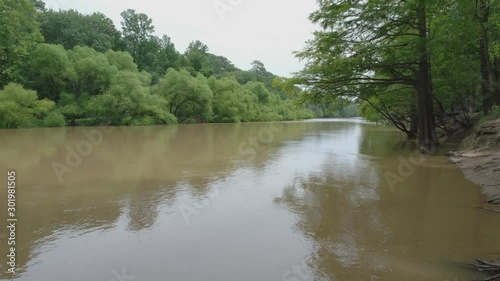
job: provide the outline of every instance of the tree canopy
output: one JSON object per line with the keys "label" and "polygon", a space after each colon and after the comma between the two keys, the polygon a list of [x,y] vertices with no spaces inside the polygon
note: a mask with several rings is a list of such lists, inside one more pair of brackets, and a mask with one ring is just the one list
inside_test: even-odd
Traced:
{"label": "tree canopy", "polygon": [[[266,70],[264,63],[256,60],[251,63],[248,70],[240,70],[226,57],[210,53],[209,46],[196,39],[182,52],[178,51],[168,35],[156,35],[153,19],[141,12],[130,9],[122,12],[121,31],[116,28],[111,20],[102,13],[83,14],[75,10],[48,10],[42,1],[26,0],[15,1],[0,0],[0,40],[0,89],[5,96],[2,100],[2,115],[6,121],[0,124],[0,128],[77,125],[137,125],[205,122],[242,122],[284,120],[293,120],[314,117],[313,112],[309,107],[297,105],[298,95],[287,95],[284,87],[273,87],[273,80],[278,79],[284,83],[286,79],[277,76]],[[30,104],[15,102],[15,95],[29,96]]]}
{"label": "tree canopy", "polygon": [[[306,45],[305,49],[297,53],[297,57],[306,61],[306,68],[290,82],[308,88],[302,95],[302,100],[319,103],[332,102],[341,97],[362,103],[361,114],[371,118],[378,116],[388,121],[411,137],[418,137],[422,152],[433,152],[438,144],[436,131],[444,114],[459,110],[467,116],[469,107],[477,105],[477,89],[481,84],[483,95],[483,111],[488,112],[492,105],[495,76],[493,66],[496,58],[491,54],[492,46],[488,43],[494,33],[492,23],[481,17],[490,15],[490,9],[495,9],[493,2],[482,0],[473,1],[451,0],[428,1],[422,0],[400,1],[393,0],[385,1],[380,0],[358,1],[338,0],[328,1],[318,1],[320,8],[309,17],[320,28]],[[489,23],[487,27],[488,35],[483,31],[485,22]]]}
{"label": "tree canopy", "polygon": [[0,0],[0,88],[11,82],[23,82],[22,72],[24,66],[24,62],[28,57],[31,50],[35,48],[37,44],[43,40],[42,36],[39,29],[39,24],[37,20],[37,13],[35,9],[35,4],[29,0]]}

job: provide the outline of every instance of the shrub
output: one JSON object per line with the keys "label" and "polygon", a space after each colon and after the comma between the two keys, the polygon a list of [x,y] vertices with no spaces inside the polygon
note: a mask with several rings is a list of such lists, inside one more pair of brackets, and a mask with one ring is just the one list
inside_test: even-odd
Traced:
{"label": "shrub", "polygon": [[64,117],[60,112],[56,111],[52,111],[43,119],[42,124],[43,127],[63,127],[67,125],[66,121]]}

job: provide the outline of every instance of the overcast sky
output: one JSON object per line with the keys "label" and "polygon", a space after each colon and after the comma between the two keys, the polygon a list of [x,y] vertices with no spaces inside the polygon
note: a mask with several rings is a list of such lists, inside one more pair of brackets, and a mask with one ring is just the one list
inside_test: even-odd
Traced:
{"label": "overcast sky", "polygon": [[296,72],[302,69],[303,64],[296,59],[292,53],[302,49],[306,40],[312,38],[313,26],[308,19],[309,14],[316,9],[316,0],[165,0],[161,1],[155,0],[45,0],[47,7],[55,9],[75,9],[82,13],[101,12],[112,19],[120,31],[121,12],[129,8],[148,15],[153,21],[158,36],[168,35],[175,44],[178,51],[183,52],[191,41],[199,40],[208,45],[211,53],[225,56],[239,68],[246,70],[251,68],[250,63],[254,60],[259,60],[263,62],[268,70],[278,75],[288,77],[292,72]]}

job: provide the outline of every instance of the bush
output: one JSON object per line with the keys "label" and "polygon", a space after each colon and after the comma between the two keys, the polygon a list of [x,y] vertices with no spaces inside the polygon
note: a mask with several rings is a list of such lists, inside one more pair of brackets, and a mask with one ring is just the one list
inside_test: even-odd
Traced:
{"label": "bush", "polygon": [[39,120],[53,109],[55,105],[54,102],[46,99],[42,100],[39,100],[36,92],[32,90],[24,89],[22,85],[10,83],[2,90],[0,90],[0,128],[5,128],[9,129],[25,127],[32,127],[36,125]]}
{"label": "bush", "polygon": [[64,117],[61,113],[56,111],[52,111],[43,119],[42,124],[43,127],[63,127],[67,125],[66,121]]}

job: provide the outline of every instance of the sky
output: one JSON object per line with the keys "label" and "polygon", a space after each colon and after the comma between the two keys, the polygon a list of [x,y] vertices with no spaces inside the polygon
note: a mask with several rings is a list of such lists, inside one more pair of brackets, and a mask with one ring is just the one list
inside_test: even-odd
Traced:
{"label": "sky", "polygon": [[47,8],[67,10],[74,9],[85,14],[96,12],[101,12],[114,21],[117,29],[121,30],[121,12],[127,9],[134,9],[138,12],[147,14],[153,21],[158,36],[166,35],[171,38],[178,51],[183,52],[191,41],[199,40],[208,46],[211,53],[224,56],[236,65],[239,69],[247,70],[251,68],[251,61],[258,60],[263,62],[267,70],[277,75],[287,77],[303,68],[304,63],[299,61],[291,52],[303,50],[307,40],[312,38],[313,24],[308,20],[308,16],[317,8],[316,0],[166,0],[160,1],[154,0],[45,0]]}

